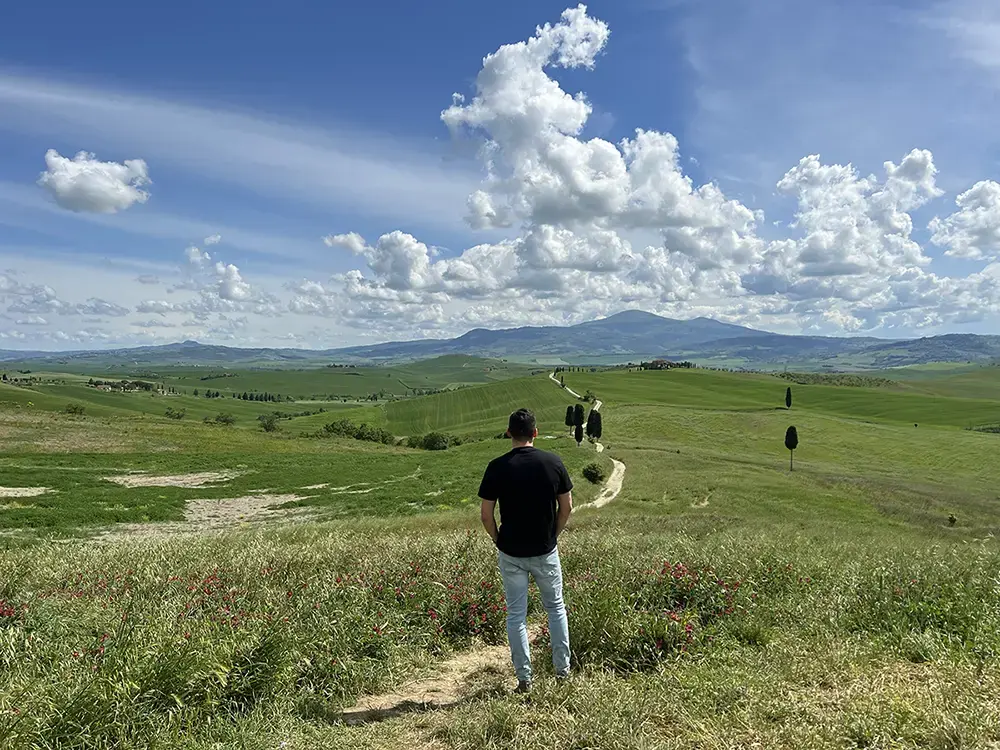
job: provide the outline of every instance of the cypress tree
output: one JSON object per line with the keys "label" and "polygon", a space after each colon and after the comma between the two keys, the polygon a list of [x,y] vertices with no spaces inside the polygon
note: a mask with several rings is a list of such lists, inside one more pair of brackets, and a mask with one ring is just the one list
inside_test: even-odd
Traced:
{"label": "cypress tree", "polygon": [[793,426],[789,426],[786,432],[785,439],[785,446],[790,452],[790,471],[793,471],[793,463],[794,451],[798,446],[799,441],[796,428]]}
{"label": "cypress tree", "polygon": [[792,394],[791,389],[789,386],[786,390],[785,400],[786,408],[790,409],[792,405]]}

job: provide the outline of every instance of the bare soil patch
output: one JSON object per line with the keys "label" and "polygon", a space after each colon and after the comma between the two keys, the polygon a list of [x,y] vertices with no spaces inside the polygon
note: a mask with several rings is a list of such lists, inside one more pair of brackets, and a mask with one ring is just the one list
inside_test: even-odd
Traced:
{"label": "bare soil patch", "polygon": [[245,522],[263,520],[290,516],[290,511],[274,507],[288,503],[303,500],[307,497],[291,494],[253,494],[241,497],[218,499],[197,499],[188,501],[184,513],[185,523],[202,528],[217,528]]}
{"label": "bare soil patch", "polygon": [[286,521],[302,521],[311,518],[314,511],[304,508],[284,509],[277,507],[289,503],[309,498],[294,494],[253,494],[240,497],[216,499],[194,499],[187,502],[183,521],[175,522],[131,524],[119,524],[105,530],[98,537],[105,539],[119,539],[126,536],[163,537],[176,534],[192,534],[223,530],[242,524],[277,520]]}
{"label": "bare soil patch", "polygon": [[205,472],[186,474],[153,476],[142,473],[127,474],[118,476],[104,477],[105,481],[112,482],[128,488],[149,487],[167,487],[200,488],[208,485],[227,482],[239,476],[240,472],[230,471],[219,471],[217,472]]}
{"label": "bare soil patch", "polygon": [[17,488],[11,487],[0,487],[0,498],[17,498],[36,497],[51,492],[51,489],[46,487],[21,487]]}
{"label": "bare soil patch", "polygon": [[[363,697],[352,707],[343,711],[340,717],[347,725],[370,723],[413,712],[443,709],[454,707],[470,696],[475,677],[484,673],[509,674],[513,680],[513,673],[509,648],[505,645],[497,646],[485,646],[461,653],[437,665],[432,673],[404,684],[390,692],[379,695]],[[537,625],[529,625],[529,637],[534,644],[542,631]]]}

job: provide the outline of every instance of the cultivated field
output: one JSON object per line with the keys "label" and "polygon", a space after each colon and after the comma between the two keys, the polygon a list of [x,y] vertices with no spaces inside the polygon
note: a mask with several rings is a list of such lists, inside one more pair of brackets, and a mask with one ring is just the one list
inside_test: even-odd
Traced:
{"label": "cultivated field", "polygon": [[[86,400],[84,415],[64,415],[69,384],[22,388],[0,386],[0,635],[0,745],[8,747],[493,748],[1000,748],[1000,550],[996,547],[1000,436],[963,428],[1000,422],[1000,369],[939,367],[876,374],[894,381],[877,385],[800,385],[778,377],[701,371],[565,372],[567,386],[602,399],[604,453],[570,440],[562,416],[575,399],[542,374],[431,395],[281,420],[278,432],[264,433],[254,420],[269,407],[299,412],[305,405],[233,401],[244,410],[233,427],[161,416],[166,397],[110,393]],[[492,550],[479,529],[476,490],[484,463],[507,448],[497,436],[509,411],[524,404],[538,410],[543,447],[561,453],[576,483],[577,510],[562,541],[576,676],[566,685],[546,679],[545,629],[536,627],[539,680],[530,700],[510,694],[511,676],[504,654],[503,608]],[[396,440],[437,430],[466,440],[434,452],[314,433],[344,417],[382,428]],[[593,461],[609,476],[615,459],[627,467],[622,492],[605,508],[586,508],[602,491],[580,474]],[[801,437],[792,473],[782,438],[791,424]],[[158,410],[122,408],[120,399],[156,401]],[[536,601],[529,619],[542,623]]]}

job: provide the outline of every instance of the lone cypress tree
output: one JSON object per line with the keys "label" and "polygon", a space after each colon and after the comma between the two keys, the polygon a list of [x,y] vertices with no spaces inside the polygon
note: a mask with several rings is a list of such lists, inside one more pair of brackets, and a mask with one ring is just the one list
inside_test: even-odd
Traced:
{"label": "lone cypress tree", "polygon": [[582,445],[584,434],[583,425],[576,425],[575,430],[575,438],[578,446]]}
{"label": "lone cypress tree", "polygon": [[598,411],[593,412],[594,422],[592,429],[592,436],[595,440],[599,440],[602,436],[602,420],[601,413]]}
{"label": "lone cypress tree", "polygon": [[793,426],[789,426],[786,432],[785,439],[785,446],[790,452],[790,471],[793,471],[793,463],[794,451],[798,446],[799,441],[796,428]]}
{"label": "lone cypress tree", "polygon": [[565,426],[570,429],[571,435],[575,424],[574,409],[574,405],[568,405],[565,418]]}
{"label": "lone cypress tree", "polygon": [[790,409],[792,405],[792,394],[791,389],[789,386],[786,390],[785,400],[786,408]]}

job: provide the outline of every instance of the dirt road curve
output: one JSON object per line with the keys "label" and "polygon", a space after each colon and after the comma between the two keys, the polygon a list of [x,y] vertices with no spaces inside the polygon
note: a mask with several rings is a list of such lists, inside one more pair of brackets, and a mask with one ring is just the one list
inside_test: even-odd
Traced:
{"label": "dirt road curve", "polygon": [[[611,459],[614,466],[612,474],[602,491],[593,502],[581,507],[598,508],[605,506],[617,497],[622,488],[626,467],[624,463],[615,459]],[[603,405],[602,400],[595,400],[592,407],[593,411],[599,411]],[[559,386],[563,387],[561,381],[555,377],[555,373],[550,373],[549,378]],[[600,442],[595,442],[595,449],[597,453],[603,452],[605,448]],[[566,391],[577,398],[583,398],[570,388],[565,387]]]}

